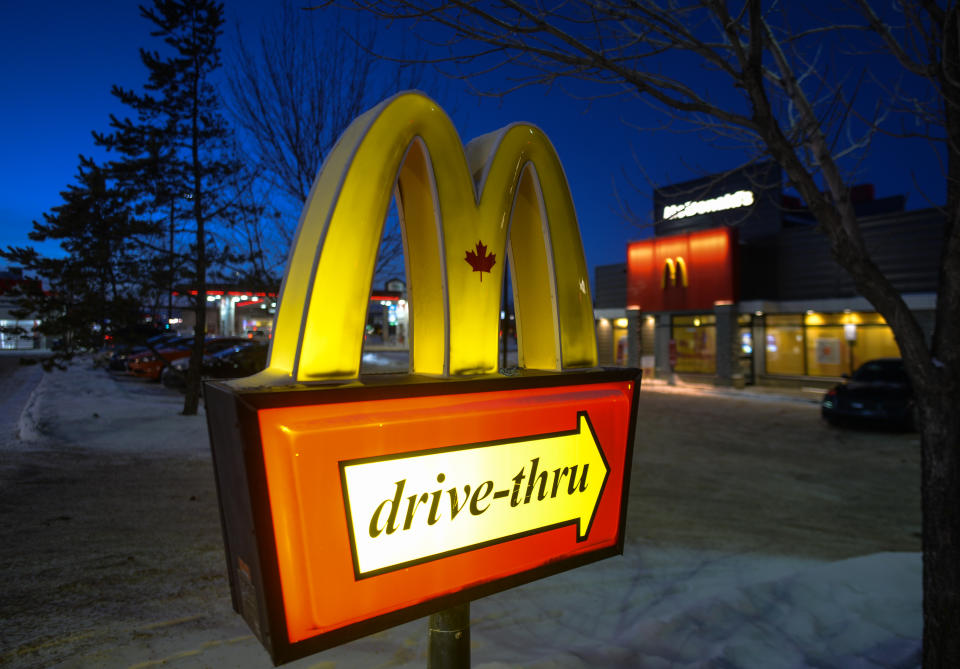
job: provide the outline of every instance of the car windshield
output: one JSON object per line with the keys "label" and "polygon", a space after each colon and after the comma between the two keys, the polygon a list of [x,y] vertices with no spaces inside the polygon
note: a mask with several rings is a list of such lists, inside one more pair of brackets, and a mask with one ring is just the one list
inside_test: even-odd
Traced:
{"label": "car windshield", "polygon": [[901,360],[887,360],[883,361],[873,361],[866,363],[859,368],[857,370],[852,377],[853,381],[872,383],[886,383],[906,385],[908,382]]}

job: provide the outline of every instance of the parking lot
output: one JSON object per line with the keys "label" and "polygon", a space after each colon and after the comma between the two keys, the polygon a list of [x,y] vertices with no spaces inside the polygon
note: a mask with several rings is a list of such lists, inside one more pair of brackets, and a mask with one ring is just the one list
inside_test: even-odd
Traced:
{"label": "parking lot", "polygon": [[664,544],[836,559],[882,551],[920,551],[920,451],[919,434],[834,428],[821,421],[816,403],[682,393],[641,392],[634,486],[629,510],[631,530]]}
{"label": "parking lot", "polygon": [[[29,407],[36,430],[28,441],[5,439],[0,484],[0,562],[8,583],[0,602],[1,662],[19,666],[129,666],[159,658],[179,666],[213,666],[233,644],[239,657],[251,656],[250,666],[265,666],[265,655],[230,608],[214,482],[204,416],[179,416],[182,395],[153,382],[109,377],[104,371],[85,368],[46,377],[39,401]],[[816,403],[760,397],[742,398],[650,386],[641,392],[627,531],[628,552],[670,550],[825,560],[887,552],[920,550],[919,439],[917,434],[841,430],[822,423]],[[185,661],[184,648],[204,657]]]}

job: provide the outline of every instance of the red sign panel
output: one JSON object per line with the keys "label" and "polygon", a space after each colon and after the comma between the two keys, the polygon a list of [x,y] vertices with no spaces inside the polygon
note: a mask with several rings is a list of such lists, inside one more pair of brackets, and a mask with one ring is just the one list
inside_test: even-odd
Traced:
{"label": "red sign panel", "polygon": [[633,242],[628,245],[628,268],[627,303],[629,308],[648,312],[694,310],[712,310],[716,301],[736,302],[736,232],[734,228],[723,227]]}
{"label": "red sign panel", "polygon": [[[209,384],[207,397],[235,605],[278,662],[288,661],[427,613],[622,552],[638,384],[635,370],[602,371],[453,382],[406,382],[402,384],[287,391],[237,392],[225,384]],[[231,423],[241,426],[243,450],[216,431]]]}

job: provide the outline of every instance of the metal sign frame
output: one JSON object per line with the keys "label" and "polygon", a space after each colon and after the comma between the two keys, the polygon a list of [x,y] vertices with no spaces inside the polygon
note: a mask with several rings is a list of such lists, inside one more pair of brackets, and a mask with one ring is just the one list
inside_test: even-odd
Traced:
{"label": "metal sign frame", "polygon": [[[293,387],[238,391],[227,382],[206,383],[207,414],[212,443],[228,570],[234,609],[241,614],[270,653],[275,664],[281,664],[453,606],[622,553],[640,378],[636,369],[597,369],[555,374],[526,372],[514,377],[490,376],[481,378],[448,380],[402,375],[372,375],[354,383],[323,387]],[[271,512],[258,412],[264,409],[427,396],[591,385],[625,381],[634,382],[622,481],[608,481],[606,486],[622,489],[616,544],[593,552],[559,559],[538,568],[415,604],[297,642],[289,642],[277,553],[274,522]]]}

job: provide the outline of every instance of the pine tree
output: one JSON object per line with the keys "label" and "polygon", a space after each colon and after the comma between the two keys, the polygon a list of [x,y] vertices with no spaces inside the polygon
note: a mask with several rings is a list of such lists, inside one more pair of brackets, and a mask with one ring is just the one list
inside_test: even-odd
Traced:
{"label": "pine tree", "polygon": [[32,247],[8,247],[0,256],[14,263],[48,284],[44,290],[40,283],[27,284],[17,298],[17,312],[20,317],[40,319],[40,333],[59,343],[54,354],[43,362],[45,368],[61,367],[77,353],[102,348],[106,341],[139,329],[143,321],[142,306],[149,291],[150,262],[144,262],[142,241],[153,233],[149,225],[135,218],[125,199],[109,178],[106,170],[81,155],[76,184],[61,193],[64,202],[44,215],[44,223],[34,222],[29,237],[35,241],[57,240],[67,255],[60,257],[43,257]]}
{"label": "pine tree", "polygon": [[110,134],[93,133],[96,144],[121,154],[121,158],[108,164],[107,168],[128,202],[132,203],[136,215],[152,223],[155,233],[144,250],[153,258],[153,283],[163,292],[158,297],[155,312],[165,312],[167,320],[173,316],[172,295],[182,275],[177,243],[182,227],[181,221],[187,213],[185,176],[178,171],[181,166],[172,157],[173,148],[164,143],[164,133],[151,125],[150,119],[141,114],[138,124],[126,119],[120,121],[111,115],[111,122],[114,132]]}
{"label": "pine tree", "polygon": [[98,136],[98,141],[121,152],[125,158],[114,166],[123,182],[140,189],[139,196],[156,209],[168,208],[171,228],[178,220],[191,227],[189,244],[179,269],[191,289],[196,324],[183,413],[190,416],[197,412],[200,390],[199,372],[206,332],[207,280],[211,268],[227,257],[227,249],[217,249],[211,233],[217,224],[228,225],[235,208],[220,188],[240,170],[230,155],[230,133],[221,113],[221,103],[211,79],[221,64],[218,40],[222,32],[223,5],[209,0],[155,0],[150,7],[140,6],[141,15],[155,26],[150,35],[161,39],[166,46],[164,53],[141,49],[140,56],[149,73],[143,94],[114,85],[113,94],[137,113],[137,120],[111,118],[111,135]]}

